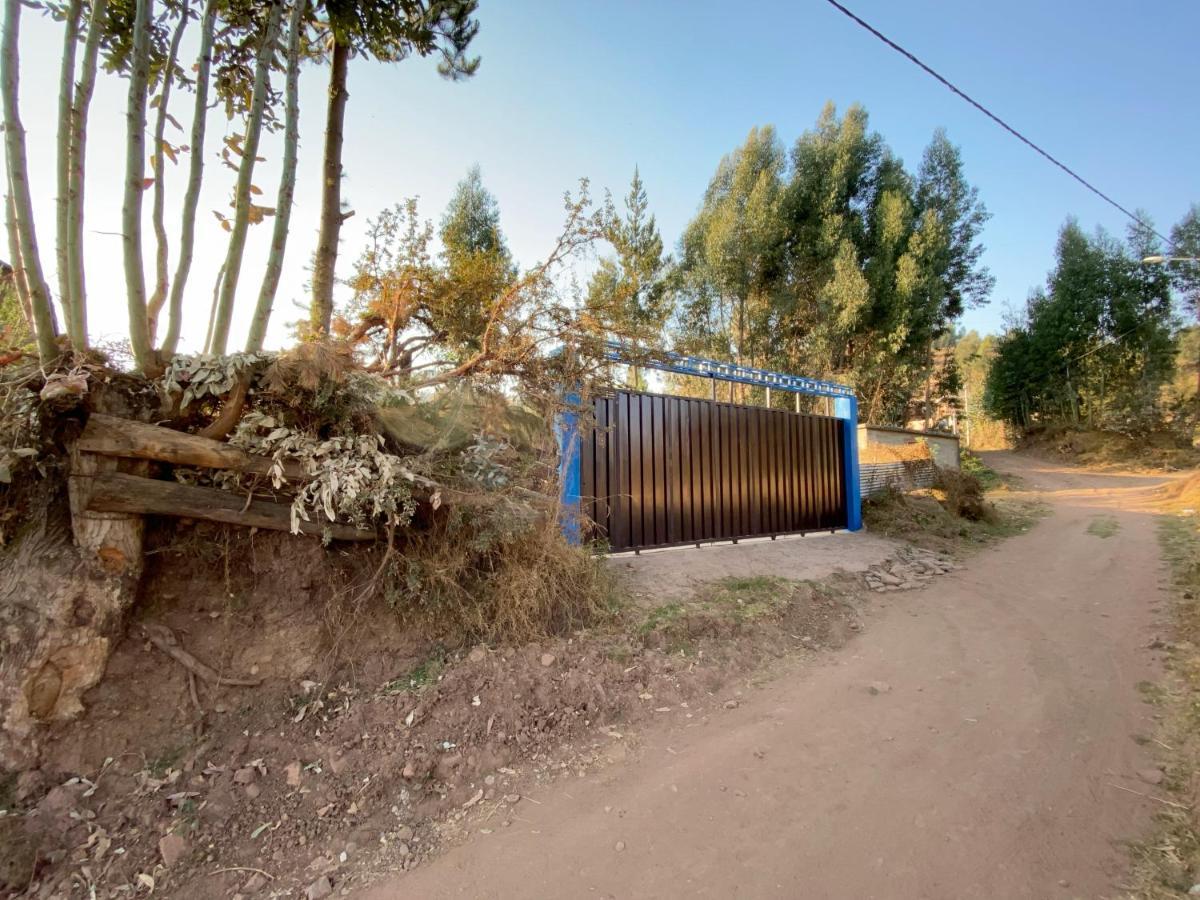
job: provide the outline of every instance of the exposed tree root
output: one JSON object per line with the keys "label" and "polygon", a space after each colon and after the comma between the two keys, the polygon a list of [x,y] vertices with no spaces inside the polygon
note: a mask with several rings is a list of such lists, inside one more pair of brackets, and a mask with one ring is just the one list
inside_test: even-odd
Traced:
{"label": "exposed tree root", "polygon": [[236,678],[222,675],[190,654],[182,648],[169,628],[155,624],[143,624],[141,627],[144,635],[153,645],[184,667],[187,671],[213,685],[240,686],[259,686],[261,679]]}

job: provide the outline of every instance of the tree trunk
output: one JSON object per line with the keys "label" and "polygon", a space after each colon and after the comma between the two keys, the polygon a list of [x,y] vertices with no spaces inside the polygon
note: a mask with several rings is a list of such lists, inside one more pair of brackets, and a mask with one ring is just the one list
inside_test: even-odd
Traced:
{"label": "tree trunk", "polygon": [[80,335],[79,318],[75,311],[75,300],[71,287],[70,262],[68,247],[69,240],[70,156],[72,111],[74,104],[76,54],[82,13],[82,0],[71,0],[65,12],[66,17],[60,75],[57,133],[56,183],[57,187],[56,206],[56,262],[59,296],[72,345],[78,350],[86,346],[86,334]]}
{"label": "tree trunk", "polygon": [[26,326],[31,334],[36,334],[36,325],[28,296],[15,224],[15,219],[13,198],[11,189],[5,194],[5,224],[12,269],[11,275],[13,290],[18,299]]}
{"label": "tree trunk", "polygon": [[3,36],[0,42],[0,90],[3,94],[4,132],[12,210],[10,228],[20,255],[23,278],[15,280],[19,291],[23,290],[34,321],[40,358],[43,365],[50,365],[58,356],[54,318],[49,292],[40,262],[29,183],[24,129],[19,115],[19,35],[22,0],[5,0],[5,14]]}
{"label": "tree trunk", "polygon": [[83,249],[83,235],[86,132],[90,104],[94,89],[100,40],[104,31],[108,0],[93,0],[78,83],[74,90],[70,119],[69,182],[67,197],[67,258],[72,315],[77,317],[72,329],[72,339],[77,349],[87,346],[87,307]]}
{"label": "tree trunk", "polygon": [[155,180],[152,211],[152,220],[156,241],[155,276],[155,287],[148,303],[147,316],[147,328],[152,346],[156,339],[158,318],[167,298],[168,280],[169,246],[164,220],[166,155],[164,149],[165,131],[170,97],[181,39],[188,22],[190,0],[183,0],[179,11],[180,18],[172,37],[163,73],[156,119],[152,155]]}
{"label": "tree trunk", "polygon": [[343,220],[341,206],[342,153],[345,109],[348,96],[346,88],[350,46],[335,38],[332,57],[323,163],[322,205],[318,243],[314,261],[310,325],[313,335],[329,335],[331,326],[333,307],[333,290],[340,231]]}
{"label": "tree trunk", "polygon": [[184,197],[178,262],[171,286],[168,310],[168,329],[162,345],[162,357],[169,359],[177,351],[181,330],[183,293],[189,276],[194,250],[195,225],[203,174],[203,163],[210,70],[216,18],[216,0],[208,0],[205,6],[201,28],[201,42],[196,65],[196,90],[191,133],[189,179]]}
{"label": "tree trunk", "polygon": [[131,347],[137,368],[144,374],[151,374],[155,367],[148,325],[142,243],[142,197],[144,190],[146,109],[150,63],[149,56],[150,46],[149,33],[152,21],[154,0],[136,0],[127,106],[126,173],[122,213],[123,257]]}
{"label": "tree trunk", "polygon": [[256,352],[262,349],[283,266],[294,195],[298,144],[298,81],[300,57],[300,39],[304,26],[304,14],[307,5],[306,0],[294,0],[289,26],[285,91],[285,116],[284,149],[270,252],[246,344],[246,352]]}
{"label": "tree trunk", "polygon": [[263,123],[263,114],[269,88],[270,67],[283,6],[282,2],[272,2],[256,61],[255,78],[235,193],[235,214],[231,230],[209,352],[223,356],[226,351],[249,223],[253,175]]}

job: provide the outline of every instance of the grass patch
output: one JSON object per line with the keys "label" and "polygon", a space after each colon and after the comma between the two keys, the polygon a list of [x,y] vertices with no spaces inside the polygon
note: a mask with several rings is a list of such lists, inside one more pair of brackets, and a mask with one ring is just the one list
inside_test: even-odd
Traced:
{"label": "grass patch", "polygon": [[643,646],[659,648],[671,653],[694,654],[705,639],[726,640],[749,626],[783,615],[795,600],[813,589],[808,584],[777,577],[754,576],[750,577],[726,577],[704,584],[688,601],[668,603],[650,610],[635,630]]}
{"label": "grass patch", "polygon": [[1148,701],[1156,705],[1163,719],[1158,736],[1150,739],[1158,750],[1166,778],[1156,793],[1176,805],[1162,804],[1156,815],[1154,832],[1145,840],[1131,845],[1134,867],[1129,896],[1141,900],[1185,897],[1200,880],[1200,822],[1192,805],[1194,799],[1190,787],[1200,772],[1200,582],[1200,517],[1162,517],[1159,531],[1160,545],[1171,572],[1171,593],[1172,633],[1167,644],[1167,672],[1161,684],[1139,683],[1138,689]]}
{"label": "grass patch", "polygon": [[1086,530],[1088,534],[1103,538],[1108,538],[1114,536],[1119,531],[1120,527],[1118,522],[1113,516],[1100,516],[1093,519]]}
{"label": "grass patch", "polygon": [[786,603],[792,594],[795,583],[780,577],[755,576],[751,577],[727,577],[714,582],[709,587],[705,599],[710,609],[726,614],[739,621],[753,620],[777,611]]}
{"label": "grass patch", "polygon": [[407,691],[416,692],[435,682],[441,674],[445,666],[444,656],[440,653],[429,658],[413,668],[407,673],[385,684],[382,689],[383,694],[395,694]]}
{"label": "grass patch", "polygon": [[637,630],[640,635],[644,635],[671,625],[683,617],[685,610],[682,603],[672,603],[652,609]]}

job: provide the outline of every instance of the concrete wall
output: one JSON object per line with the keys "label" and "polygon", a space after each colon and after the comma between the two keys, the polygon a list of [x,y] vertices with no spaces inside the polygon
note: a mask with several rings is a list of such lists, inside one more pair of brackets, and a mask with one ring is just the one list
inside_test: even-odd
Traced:
{"label": "concrete wall", "polygon": [[881,426],[860,425],[858,428],[860,453],[871,445],[914,446],[923,441],[928,448],[931,458],[940,467],[958,470],[960,463],[959,437],[939,432],[917,431]]}

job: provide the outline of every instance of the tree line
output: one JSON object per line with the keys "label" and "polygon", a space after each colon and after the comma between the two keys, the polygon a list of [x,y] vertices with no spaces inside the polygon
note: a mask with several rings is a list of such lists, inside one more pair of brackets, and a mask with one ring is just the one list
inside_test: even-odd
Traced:
{"label": "tree line", "polygon": [[668,283],[673,302],[669,325],[679,349],[759,366],[844,381],[856,387],[864,421],[901,422],[910,399],[931,371],[935,344],[966,309],[986,304],[995,281],[982,263],[981,231],[989,213],[966,178],[960,151],[940,129],[933,136],[916,171],[911,171],[869,124],[866,110],[854,105],[840,115],[831,103],[787,152],[772,127],[754,128],[744,143],[721,161],[696,214],[685,230]]}
{"label": "tree line", "polygon": [[1033,290],[1023,309],[1011,317],[996,345],[986,384],[985,401],[989,413],[1021,430],[1057,422],[1141,434],[1174,423],[1190,436],[1194,401],[1185,406],[1164,389],[1172,380],[1176,367],[1180,312],[1196,313],[1200,268],[1188,257],[1200,249],[1200,207],[1193,207],[1172,231],[1170,248],[1163,246],[1143,213],[1122,240],[1099,229],[1089,234],[1073,219],[1068,219],[1059,233],[1054,264],[1044,288]]}

